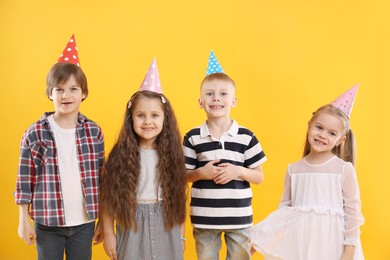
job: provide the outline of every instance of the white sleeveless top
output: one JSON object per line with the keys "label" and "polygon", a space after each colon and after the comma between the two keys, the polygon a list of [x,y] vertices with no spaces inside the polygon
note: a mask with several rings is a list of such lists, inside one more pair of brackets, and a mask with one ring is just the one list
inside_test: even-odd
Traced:
{"label": "white sleeveless top", "polygon": [[140,166],[141,166],[139,179],[137,187],[137,202],[141,204],[150,203],[155,203],[162,200],[161,189],[158,182],[158,175],[157,171],[158,155],[156,150],[140,149]]}

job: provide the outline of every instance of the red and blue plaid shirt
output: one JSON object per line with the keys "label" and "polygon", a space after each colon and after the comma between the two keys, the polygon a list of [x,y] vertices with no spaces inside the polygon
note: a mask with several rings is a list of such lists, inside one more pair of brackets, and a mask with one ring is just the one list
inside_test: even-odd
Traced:
{"label": "red and blue plaid shirt", "polygon": [[[45,113],[41,119],[28,128],[21,140],[20,157],[18,173],[15,193],[14,193],[16,204],[31,204],[30,215],[34,221],[47,226],[62,226],[66,225],[60,178],[56,145],[54,140],[54,136],[47,118],[52,113]],[[89,219],[94,221],[98,216],[99,178],[104,159],[104,136],[99,126],[94,122],[79,113],[76,129],[76,138],[77,158],[79,162],[81,182],[83,192],[86,211]]]}

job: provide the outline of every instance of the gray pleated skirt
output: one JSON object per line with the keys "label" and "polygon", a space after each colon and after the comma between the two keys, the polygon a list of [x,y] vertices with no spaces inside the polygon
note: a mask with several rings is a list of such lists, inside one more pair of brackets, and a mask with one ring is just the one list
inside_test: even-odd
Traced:
{"label": "gray pleated skirt", "polygon": [[138,228],[137,232],[133,232],[133,230],[125,231],[117,224],[117,252],[118,260],[183,260],[183,254],[180,230],[180,226],[175,226],[171,231],[166,232],[164,228],[162,206],[162,202],[154,204],[137,204],[136,213],[136,219]]}

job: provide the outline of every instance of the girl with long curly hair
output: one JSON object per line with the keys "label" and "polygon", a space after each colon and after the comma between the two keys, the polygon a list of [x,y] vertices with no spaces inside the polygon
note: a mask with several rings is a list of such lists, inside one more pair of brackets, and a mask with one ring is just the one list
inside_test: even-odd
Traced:
{"label": "girl with long curly hair", "polygon": [[[181,143],[181,138],[173,109],[168,99],[160,92],[143,90],[141,86],[140,91],[136,92],[127,103],[124,121],[118,138],[111,151],[105,164],[101,186],[101,205],[104,233],[104,248],[107,255],[112,259],[183,259],[184,241],[184,227],[186,207],[186,180],[184,158]],[[114,220],[116,220],[116,237],[114,233]],[[156,70],[155,59],[152,64]],[[148,84],[145,78],[143,86]]]}

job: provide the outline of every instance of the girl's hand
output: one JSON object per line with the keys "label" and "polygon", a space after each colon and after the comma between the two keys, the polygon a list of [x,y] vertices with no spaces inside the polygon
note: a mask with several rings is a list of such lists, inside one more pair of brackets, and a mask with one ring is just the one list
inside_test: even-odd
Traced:
{"label": "girl's hand", "polygon": [[96,241],[92,244],[95,245],[100,244],[103,240],[104,239],[103,232],[103,227],[101,222],[99,220],[96,226],[93,238],[93,241]]}
{"label": "girl's hand", "polygon": [[353,260],[354,256],[355,247],[350,245],[346,245],[345,244],[343,253],[340,259],[341,260]]}
{"label": "girl's hand", "polygon": [[105,234],[104,239],[103,246],[106,253],[110,258],[112,260],[117,260],[116,249],[116,237],[114,233],[110,234]]}
{"label": "girl's hand", "polygon": [[182,240],[182,251],[184,254],[185,248],[185,240]]}
{"label": "girl's hand", "polygon": [[253,255],[256,251],[253,247],[250,247],[250,254]]}
{"label": "girl's hand", "polygon": [[33,227],[28,219],[27,220],[21,221],[19,223],[18,230],[18,234],[20,238],[24,240],[27,245],[29,245],[29,246],[34,244],[36,240],[36,233]]}

